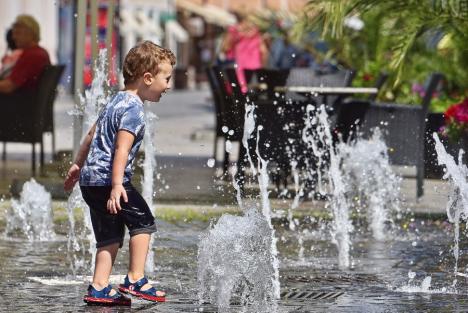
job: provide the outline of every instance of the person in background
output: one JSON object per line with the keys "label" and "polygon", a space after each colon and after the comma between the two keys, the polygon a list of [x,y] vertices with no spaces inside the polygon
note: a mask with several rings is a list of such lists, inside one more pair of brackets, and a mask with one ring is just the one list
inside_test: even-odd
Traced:
{"label": "person in background", "polygon": [[242,14],[236,13],[238,23],[228,28],[227,33],[223,42],[222,49],[227,58],[232,58],[237,65],[236,69],[237,75],[241,88],[244,93],[247,91],[247,86],[244,74],[244,69],[249,69],[253,70],[261,68],[267,63],[268,53],[265,43],[259,30],[252,21]]}
{"label": "person in background", "polygon": [[24,50],[11,70],[11,73],[3,79],[0,79],[0,93],[7,94],[12,93],[18,89],[29,91],[34,90],[37,86],[38,80],[45,67],[50,64],[50,60],[48,52],[38,44],[40,40],[40,28],[38,23],[31,15],[19,15],[14,22],[12,30],[12,37],[17,48]]}
{"label": "person in background", "polygon": [[0,80],[6,77],[10,74],[13,67],[16,63],[22,53],[22,49],[18,49],[13,39],[13,31],[10,27],[6,34],[7,50],[5,54],[1,59],[0,72]]}

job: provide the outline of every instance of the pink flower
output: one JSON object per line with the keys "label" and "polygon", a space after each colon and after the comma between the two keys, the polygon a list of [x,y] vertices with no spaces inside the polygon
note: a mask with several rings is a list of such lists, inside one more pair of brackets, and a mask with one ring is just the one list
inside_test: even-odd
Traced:
{"label": "pink flower", "polygon": [[412,89],[411,89],[413,93],[418,93],[416,94],[422,95],[420,94],[425,92],[424,87],[420,84],[415,83],[412,85]]}

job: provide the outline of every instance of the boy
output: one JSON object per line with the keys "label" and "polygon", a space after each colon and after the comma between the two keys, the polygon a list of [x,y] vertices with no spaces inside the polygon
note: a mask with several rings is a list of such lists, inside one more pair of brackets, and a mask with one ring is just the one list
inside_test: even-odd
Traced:
{"label": "boy", "polygon": [[130,180],[133,173],[132,165],[136,154],[142,142],[145,128],[143,106],[145,100],[155,102],[159,101],[161,95],[169,89],[169,82],[175,61],[173,53],[149,41],[144,41],[130,50],[124,60],[123,71],[125,90],[117,93],[102,111],[97,121],[91,128],[80,147],[74,163],[69,170],[64,183],[65,190],[70,191],[79,179],[83,197],[89,207],[96,243],[97,250],[93,280],[84,299],[87,304],[131,305],[131,300],[109,286],[109,278],[116,255],[123,242],[125,224],[128,228],[131,237],[129,242],[130,260],[128,273],[123,284],[119,285],[119,291],[133,295],[147,300],[161,302],[165,301],[165,293],[152,287],[144,275],[144,269],[151,234],[156,231],[155,221],[150,209],[142,197],[131,184]]}

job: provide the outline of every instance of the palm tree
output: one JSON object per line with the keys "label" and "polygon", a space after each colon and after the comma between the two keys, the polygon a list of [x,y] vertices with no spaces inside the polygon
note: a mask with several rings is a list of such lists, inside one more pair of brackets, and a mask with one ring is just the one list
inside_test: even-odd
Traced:
{"label": "palm tree", "polygon": [[[395,72],[394,81],[396,85],[401,81],[403,76],[412,75],[420,71],[411,68],[423,64],[427,67],[427,71],[439,70],[443,72],[454,86],[465,92],[468,88],[468,49],[466,44],[468,40],[468,1],[462,0],[443,1],[439,0],[309,0],[295,30],[297,36],[313,30],[320,30],[323,37],[332,42],[341,42],[342,46],[348,44],[347,49],[355,51],[353,55],[343,47],[332,44],[336,51],[338,57],[347,55],[347,60],[359,66],[370,60],[376,61],[384,66],[386,62],[389,68]],[[350,40],[352,36],[345,26],[347,19],[357,16],[362,19],[365,24],[360,40]],[[430,38],[443,38],[431,48],[428,42]],[[368,54],[363,53],[359,43],[364,46]],[[420,58],[430,58],[429,63]]]}

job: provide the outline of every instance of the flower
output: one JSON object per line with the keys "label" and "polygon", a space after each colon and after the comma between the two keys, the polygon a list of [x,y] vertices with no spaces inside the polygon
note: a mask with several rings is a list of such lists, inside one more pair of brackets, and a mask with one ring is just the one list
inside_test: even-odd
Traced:
{"label": "flower", "polygon": [[442,134],[446,136],[450,139],[454,141],[458,141],[463,134],[468,132],[468,98],[465,98],[462,102],[452,105],[446,110],[444,114],[445,126],[442,131]]}
{"label": "flower", "polygon": [[368,81],[372,81],[373,79],[373,78],[372,74],[368,73],[364,73],[362,79],[363,77],[363,80],[367,82]]}

